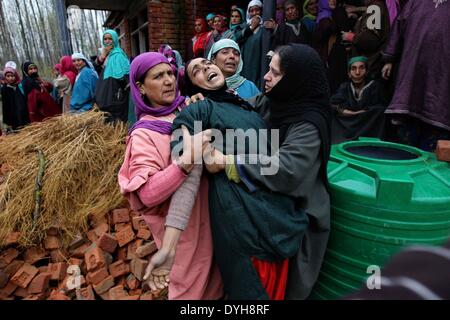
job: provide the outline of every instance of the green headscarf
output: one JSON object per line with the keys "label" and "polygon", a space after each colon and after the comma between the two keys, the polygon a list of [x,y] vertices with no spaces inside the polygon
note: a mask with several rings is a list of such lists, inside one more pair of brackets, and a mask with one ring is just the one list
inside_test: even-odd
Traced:
{"label": "green headscarf", "polygon": [[350,68],[354,63],[358,62],[362,62],[366,64],[367,67],[368,63],[368,58],[364,56],[356,56],[352,58],[351,58],[348,63],[348,68]]}
{"label": "green headscarf", "polygon": [[[230,39],[221,39],[213,45],[208,55],[207,59],[212,61],[212,57],[221,50],[225,48],[232,48],[236,50],[241,54],[241,51],[238,44],[234,40]],[[243,62],[242,55],[235,74],[225,79],[228,87],[234,90],[244,83],[246,79],[242,76],[240,74],[243,68]]]}
{"label": "green headscarf", "polygon": [[311,0],[306,0],[303,5],[303,13],[304,13],[303,17],[306,18],[310,19],[315,21],[316,20],[316,16],[315,16],[311,14],[307,11],[307,7]]}
{"label": "green headscarf", "polygon": [[246,24],[245,15],[244,10],[240,8],[236,8],[231,11],[231,12],[238,11],[241,17],[241,23],[239,24],[233,24],[231,23],[231,19],[230,17],[229,29],[232,30],[236,28],[237,26],[241,25]]}
{"label": "green headscarf", "polygon": [[106,46],[103,39],[106,34],[108,34],[112,36],[114,47],[109,54],[106,67],[104,71],[103,79],[114,78],[119,80],[123,78],[130,73],[130,63],[128,58],[124,51],[120,48],[119,41],[119,37],[116,31],[109,29],[103,33],[102,40],[104,46]]}

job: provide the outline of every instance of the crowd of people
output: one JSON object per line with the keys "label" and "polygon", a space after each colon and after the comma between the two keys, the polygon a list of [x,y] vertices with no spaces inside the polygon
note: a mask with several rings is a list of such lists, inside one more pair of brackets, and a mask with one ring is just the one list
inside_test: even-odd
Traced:
{"label": "crowd of people", "polygon": [[[233,5],[228,13],[211,14],[194,20],[194,37],[189,39],[186,65],[179,52],[163,43],[157,52],[144,53],[130,60],[120,48],[117,32],[109,29],[103,34],[103,52],[92,61],[79,52],[62,58],[55,70],[58,74],[53,85],[41,79],[36,65],[29,61],[22,65],[22,81],[13,62],[5,67],[2,91],[4,122],[14,131],[25,125],[65,112],[85,112],[95,105],[109,114],[107,121],[130,122],[125,156],[118,177],[121,192],[128,199],[132,209],[142,213],[153,234],[158,250],[150,259],[145,278],[152,290],[169,286],[169,299],[307,299],[316,283],[326,249],[330,230],[330,199],[326,169],[331,145],[364,136],[375,137],[405,143],[431,151],[438,139],[450,139],[450,45],[444,39],[450,27],[450,3],[445,0],[293,0],[277,1],[277,12],[272,18],[262,19],[263,3],[259,0],[251,0],[245,10]],[[246,130],[278,129],[280,139],[278,148],[269,154],[257,154],[256,161],[249,160],[253,155],[248,146],[238,147],[234,141],[211,142],[212,129],[223,132],[232,129],[245,135]],[[272,175],[261,174],[264,168],[275,162],[278,170]],[[270,43],[267,52],[263,52],[264,33],[269,35]],[[194,130],[197,121],[202,122],[202,133]],[[268,72],[261,75],[264,61],[268,61]],[[180,138],[171,136],[178,128],[183,133]],[[181,146],[183,153],[176,156],[171,152]],[[272,141],[264,141],[270,150]]]}
{"label": "crowd of people", "polygon": [[74,53],[70,56],[63,56],[54,67],[54,81],[51,83],[43,79],[39,74],[39,68],[33,61],[27,61],[22,64],[22,78],[17,70],[17,64],[12,61],[7,62],[2,72],[2,88],[1,92],[2,98],[3,120],[5,127],[3,131],[12,133],[31,123],[40,122],[47,118],[66,113],[76,113],[90,111],[96,104],[100,110],[108,113],[107,121],[120,121],[127,122],[129,117],[129,84],[128,86],[130,64],[129,59],[119,45],[118,34],[113,30],[106,30],[103,35],[103,49],[101,55],[92,59],[79,52]]}

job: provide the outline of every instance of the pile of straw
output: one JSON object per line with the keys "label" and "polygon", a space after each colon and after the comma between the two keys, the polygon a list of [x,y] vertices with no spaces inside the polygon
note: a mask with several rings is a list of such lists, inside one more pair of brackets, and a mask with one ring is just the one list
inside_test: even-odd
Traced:
{"label": "pile of straw", "polygon": [[[25,247],[38,244],[45,238],[46,232],[51,227],[58,228],[65,247],[77,235],[88,230],[88,217],[101,217],[112,209],[124,204],[124,198],[120,195],[117,179],[117,174],[123,159],[126,137],[126,126],[122,124],[108,125],[104,123],[104,113],[92,111],[75,115],[63,115],[26,127],[16,134],[0,138],[0,164],[7,163],[11,170],[0,187],[0,247],[4,245],[8,234],[17,230],[21,235],[19,244]],[[36,188],[38,175],[43,168],[42,188]],[[39,155],[41,149],[45,160],[45,168],[39,167],[39,162],[43,160]],[[36,205],[36,191],[40,190],[40,205]]]}

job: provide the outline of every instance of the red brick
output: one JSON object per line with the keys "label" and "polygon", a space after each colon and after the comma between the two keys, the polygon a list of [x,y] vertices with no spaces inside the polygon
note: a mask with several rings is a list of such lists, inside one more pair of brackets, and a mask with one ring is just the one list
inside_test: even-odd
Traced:
{"label": "red brick", "polygon": [[15,260],[12,262],[2,270],[6,273],[8,276],[12,276],[13,275],[23,266],[24,262],[25,261],[19,260]]}
{"label": "red brick", "polygon": [[133,274],[131,274],[126,278],[127,282],[127,287],[131,290],[138,289],[140,285],[140,283]]}
{"label": "red brick", "polygon": [[109,276],[106,278],[98,284],[93,286],[96,293],[100,295],[101,295],[107,292],[111,288],[115,285],[113,276]]}
{"label": "red brick", "polygon": [[11,281],[9,281],[5,287],[1,289],[0,290],[0,297],[7,297],[13,294],[13,293],[17,288],[18,286]]}
{"label": "red brick", "polygon": [[112,277],[113,276],[115,278],[130,273],[130,266],[125,261],[121,260],[119,260],[109,266],[109,271]]}
{"label": "red brick", "polygon": [[89,243],[85,243],[83,244],[74,250],[73,250],[70,252],[72,257],[81,259],[82,257],[83,259],[86,253],[86,252],[91,245]]}
{"label": "red brick", "polygon": [[140,296],[138,295],[133,295],[131,296],[124,296],[119,298],[118,300],[140,300]]}
{"label": "red brick", "polygon": [[109,276],[108,270],[104,267],[105,268],[100,268],[99,270],[88,273],[86,277],[86,280],[88,284],[94,284],[94,285],[98,284]]}
{"label": "red brick", "polygon": [[102,249],[107,252],[112,253],[114,252],[118,244],[118,243],[115,237],[107,233],[105,233],[101,235],[97,242],[98,246]]}
{"label": "red brick", "polygon": [[95,297],[92,286],[89,285],[89,286],[85,288],[81,288],[76,290],[76,294],[77,300],[95,300]]}
{"label": "red brick", "polygon": [[51,275],[51,280],[62,280],[66,277],[67,271],[67,267],[68,269],[67,263],[63,262],[60,262],[56,263],[50,263],[48,266],[48,273],[52,274]]}
{"label": "red brick", "polygon": [[136,258],[131,261],[131,271],[136,278],[140,281],[142,281],[145,274],[145,270],[147,266],[148,262],[148,261],[142,259]]}
{"label": "red brick", "polygon": [[127,247],[122,247],[124,248],[119,248],[116,257],[117,260],[127,260],[127,255],[128,251]]}
{"label": "red brick", "polygon": [[86,234],[86,235],[89,240],[90,241],[94,243],[95,242],[97,242],[99,237],[98,238],[97,234],[95,230],[89,230]]}
{"label": "red brick", "polygon": [[80,266],[82,265],[84,261],[80,259],[74,258],[70,258],[69,261],[69,265],[75,265]]}
{"label": "red brick", "polygon": [[24,300],[32,301],[36,301],[45,300],[46,296],[46,294],[45,293],[41,293],[39,294],[29,295],[29,296],[23,299]]}
{"label": "red brick", "polygon": [[62,251],[61,249],[55,249],[57,250],[53,250],[50,252],[51,260],[54,263],[62,262],[66,261],[66,256]]}
{"label": "red brick", "polygon": [[139,288],[137,289],[130,289],[128,293],[129,293],[130,296],[133,296],[138,295],[138,296],[142,295],[143,291],[143,290]]}
{"label": "red brick", "polygon": [[81,235],[77,235],[70,243],[68,247],[69,250],[72,251],[78,248],[86,242],[86,239],[82,236]]}
{"label": "red brick", "polygon": [[69,297],[62,292],[57,290],[53,290],[50,294],[48,300],[54,300],[59,301],[72,300]]}
{"label": "red brick", "polygon": [[115,279],[116,285],[121,285],[125,287],[127,286],[127,283],[126,276],[121,276]]}
{"label": "red brick", "polygon": [[438,140],[436,149],[436,153],[438,160],[443,161],[450,162],[450,140]]}
{"label": "red brick", "polygon": [[33,266],[29,264],[26,263],[21,267],[11,279],[11,282],[18,286],[23,288],[27,288],[27,287],[36,275],[38,274],[39,270]]}
{"label": "red brick", "polygon": [[127,260],[131,260],[138,257],[136,255],[136,250],[141,246],[143,245],[143,240],[141,239],[137,239],[129,244],[128,247],[127,256]]}
{"label": "red brick", "polygon": [[106,223],[101,223],[101,224],[97,226],[94,230],[98,238],[99,237],[104,233],[107,232],[109,232],[109,225]]}
{"label": "red brick", "polygon": [[152,242],[144,244],[136,250],[136,256],[140,258],[143,258],[157,251],[156,243],[153,240]]}
{"label": "red brick", "polygon": [[123,285],[119,285],[110,289],[109,292],[110,300],[118,300],[122,297],[128,296],[127,292],[124,290],[124,286]]}
{"label": "red brick", "polygon": [[53,250],[58,249],[61,247],[61,240],[56,236],[47,236],[44,240],[44,245],[45,249],[49,250]]}
{"label": "red brick", "polygon": [[87,266],[87,270],[89,271],[93,271],[103,267],[107,264],[106,263],[103,252],[99,247],[95,245],[95,246],[88,250],[85,255],[85,261]]}
{"label": "red brick", "polygon": [[116,224],[114,227],[114,229],[116,233],[119,232],[124,229],[128,227],[128,226],[132,226],[132,224],[130,223],[119,223],[121,224]]}
{"label": "red brick", "polygon": [[37,275],[31,282],[28,288],[28,293],[32,294],[36,294],[41,293],[47,290],[48,288],[51,275],[50,273],[42,273],[38,275]]}
{"label": "red brick", "polygon": [[16,297],[22,298],[22,299],[27,297],[28,295],[29,297],[29,293],[28,290],[24,288],[19,287],[15,290],[13,295]]}
{"label": "red brick", "polygon": [[137,238],[140,238],[145,240],[149,240],[151,237],[151,231],[148,229],[140,228],[137,233]]}
{"label": "red brick", "polygon": [[2,175],[5,175],[12,169],[10,165],[6,163],[3,163],[0,167],[0,171]]}
{"label": "red brick", "polygon": [[14,245],[18,244],[18,242],[20,238],[21,235],[20,232],[13,232],[9,234],[8,235],[5,242],[7,246]]}
{"label": "red brick", "polygon": [[58,236],[59,234],[59,229],[56,227],[50,227],[46,232],[48,236]]}
{"label": "red brick", "polygon": [[27,250],[26,250],[24,254],[24,258],[25,262],[30,264],[34,264],[39,261],[47,258],[48,257],[48,253],[44,248],[36,247],[32,247]]}
{"label": "red brick", "polygon": [[102,224],[106,223],[106,224],[108,223],[108,219],[106,215],[91,215],[90,218],[90,224],[93,228],[97,227]]}
{"label": "red brick", "polygon": [[0,288],[4,288],[7,284],[9,279],[9,275],[4,272],[1,269],[0,271]]}
{"label": "red brick", "polygon": [[139,229],[144,228],[148,228],[148,227],[143,217],[141,216],[136,216],[138,217],[133,217],[132,222],[134,230],[138,231]]}
{"label": "red brick", "polygon": [[152,293],[145,293],[140,296],[140,300],[153,300],[153,296]]}
{"label": "red brick", "polygon": [[130,214],[128,209],[124,208],[122,209],[117,209],[113,210],[112,215],[113,224],[115,225],[119,223],[125,223],[130,222]]}
{"label": "red brick", "polygon": [[127,227],[117,233],[116,232],[116,236],[119,246],[122,247],[124,246],[135,239],[135,234],[130,226]]}
{"label": "red brick", "polygon": [[110,300],[110,297],[109,292],[104,292],[106,293],[100,294],[98,295],[100,296],[102,300]]}
{"label": "red brick", "polygon": [[48,273],[48,266],[40,266],[42,267],[38,267],[39,273]]}
{"label": "red brick", "polygon": [[141,216],[141,214],[135,211],[131,210],[130,211],[130,216],[131,218],[139,216]]}
{"label": "red brick", "polygon": [[113,263],[114,259],[112,255],[113,254],[107,253],[109,252],[104,252],[104,256],[107,269],[108,267],[109,269],[109,266]]}
{"label": "red brick", "polygon": [[13,248],[9,248],[1,253],[0,254],[0,268],[4,268],[8,265],[15,259],[18,257],[19,253],[19,251]]}

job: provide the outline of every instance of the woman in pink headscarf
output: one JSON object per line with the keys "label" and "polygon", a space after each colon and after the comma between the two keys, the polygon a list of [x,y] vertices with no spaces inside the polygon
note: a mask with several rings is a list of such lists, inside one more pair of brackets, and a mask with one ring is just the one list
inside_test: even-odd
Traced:
{"label": "woman in pink headscarf", "polygon": [[[181,223],[179,219],[170,219],[168,215],[171,198],[181,186],[193,168],[194,159],[187,159],[185,154],[177,161],[172,161],[170,144],[172,131],[172,123],[176,115],[184,106],[184,97],[180,96],[177,88],[175,74],[167,58],[160,53],[152,52],[139,55],[132,61],[130,75],[130,86],[138,120],[129,132],[125,157],[118,177],[121,193],[128,199],[132,209],[143,214],[145,220],[151,230],[162,260],[174,259],[170,274],[162,272],[161,277],[171,277],[168,285],[169,299],[196,300],[207,300],[222,298],[222,283],[218,269],[213,260],[212,237],[210,227],[208,201],[208,182],[206,177],[200,177],[200,188],[191,212],[189,220]],[[164,251],[167,246],[167,237],[171,234],[164,234],[165,230],[185,230],[181,233],[177,247],[169,252]],[[191,139],[187,136],[183,150],[192,149],[187,144]],[[157,257],[152,257],[151,264]],[[202,139],[201,135],[196,138]]]}
{"label": "woman in pink headscarf", "polygon": [[73,64],[71,56],[63,56],[60,61],[60,74],[56,79],[54,84],[58,91],[60,96],[63,100],[62,101],[62,107],[63,113],[70,112],[70,102],[72,91],[78,72]]}

